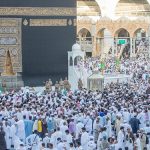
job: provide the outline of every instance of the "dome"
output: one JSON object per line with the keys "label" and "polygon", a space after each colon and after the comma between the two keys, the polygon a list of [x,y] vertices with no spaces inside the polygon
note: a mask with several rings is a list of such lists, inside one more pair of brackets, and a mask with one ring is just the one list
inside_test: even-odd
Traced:
{"label": "dome", "polygon": [[81,51],[81,46],[77,43],[75,43],[72,47],[72,51]]}

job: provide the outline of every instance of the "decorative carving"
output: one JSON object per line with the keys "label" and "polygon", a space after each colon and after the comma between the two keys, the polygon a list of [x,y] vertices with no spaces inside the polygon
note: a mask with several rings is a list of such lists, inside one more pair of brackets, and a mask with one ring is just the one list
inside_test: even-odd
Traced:
{"label": "decorative carving", "polygon": [[20,16],[76,16],[76,8],[70,7],[0,7],[0,15],[3,16],[12,15],[10,16],[14,15],[13,16],[15,15]]}
{"label": "decorative carving", "polygon": [[25,19],[23,22],[23,23],[26,27],[28,25],[28,21]]}
{"label": "decorative carving", "polygon": [[[130,19],[126,17],[122,17],[116,20],[112,20],[106,17],[102,17],[101,19],[97,20],[98,21],[94,24],[96,32],[92,35],[94,35],[94,38],[98,37],[98,33],[103,29],[106,29],[111,32],[110,33],[113,39],[115,36],[117,31],[122,28],[126,29],[129,33],[131,38],[134,38],[135,34],[135,31],[138,29],[144,29],[145,32],[148,33],[149,29],[150,20],[146,18],[139,19],[139,18],[135,20],[130,20]],[[88,30],[91,34],[92,32],[92,21],[89,19],[80,19],[80,17],[77,21],[77,34],[78,34],[80,30],[84,28]],[[93,41],[93,52],[95,52],[95,49],[96,45]],[[98,54],[98,52],[95,53]]]}
{"label": "decorative carving", "polygon": [[12,26],[10,27],[14,26],[12,27],[17,26],[18,26],[18,19],[11,19],[13,20],[4,18],[2,19],[0,19],[0,26],[5,27],[10,26],[8,27]]}
{"label": "decorative carving", "polygon": [[30,26],[67,26],[67,19],[30,19]]}
{"label": "decorative carving", "polygon": [[[128,32],[129,31],[131,37],[133,37],[133,34],[137,29],[142,28],[147,32],[148,31],[149,23],[146,19],[145,22],[142,18],[142,20],[136,19],[138,20],[133,20],[133,21],[129,19],[125,18],[124,17],[125,21],[123,21],[123,17],[119,18],[118,20],[114,20],[114,21],[105,17],[102,18],[96,22],[96,36],[98,32],[102,29],[108,29],[111,33],[113,38],[115,36],[115,32],[119,29],[121,28],[125,28]],[[91,29],[92,23],[91,21],[86,19],[87,20],[82,19],[84,20],[78,20],[77,23],[77,33],[83,28],[85,28],[91,32],[92,32]]]}
{"label": "decorative carving", "polygon": [[15,48],[14,47],[11,51],[11,54],[14,56],[18,55],[17,49]]}
{"label": "decorative carving", "polygon": [[5,49],[4,48],[0,48],[0,56],[5,56]]}
{"label": "decorative carving", "polygon": [[0,45],[15,45],[17,43],[17,39],[14,37],[0,37]]}
{"label": "decorative carving", "polygon": [[2,74],[3,75],[12,75],[18,72],[22,72],[22,59],[21,42],[21,31],[22,19],[14,18],[0,18],[0,71]]}
{"label": "decorative carving", "polygon": [[68,24],[70,27],[73,23],[71,19],[68,20]]}
{"label": "decorative carving", "polygon": [[16,74],[13,72],[13,68],[11,58],[10,53],[11,52],[7,51],[6,60],[5,61],[4,70],[2,74],[4,76],[11,76]]}
{"label": "decorative carving", "polygon": [[0,34],[9,33],[17,33],[17,31],[15,27],[0,27]]}

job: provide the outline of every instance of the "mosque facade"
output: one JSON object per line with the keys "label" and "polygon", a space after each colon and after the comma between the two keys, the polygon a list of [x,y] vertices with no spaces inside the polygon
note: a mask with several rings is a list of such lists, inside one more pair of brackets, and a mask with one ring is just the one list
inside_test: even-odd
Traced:
{"label": "mosque facade", "polygon": [[77,42],[82,46],[82,50],[86,52],[87,56],[101,56],[105,57],[109,55],[120,57],[123,53],[124,49],[125,51],[124,56],[129,57],[135,57],[138,53],[139,49],[141,50],[140,46],[142,46],[141,41],[145,44],[148,50],[149,48],[149,44],[150,16],[150,0],[104,0],[78,0],[77,3]]}

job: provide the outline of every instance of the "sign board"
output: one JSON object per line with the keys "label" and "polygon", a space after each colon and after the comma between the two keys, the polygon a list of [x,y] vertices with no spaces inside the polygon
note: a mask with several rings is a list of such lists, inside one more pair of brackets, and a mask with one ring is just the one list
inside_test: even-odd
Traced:
{"label": "sign board", "polygon": [[118,39],[118,44],[122,45],[127,43],[127,40],[125,39]]}

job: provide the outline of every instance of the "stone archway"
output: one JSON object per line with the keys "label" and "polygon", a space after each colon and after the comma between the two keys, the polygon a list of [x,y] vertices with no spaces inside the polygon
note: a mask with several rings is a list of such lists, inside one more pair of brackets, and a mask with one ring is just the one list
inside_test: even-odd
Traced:
{"label": "stone archway", "polygon": [[83,59],[81,56],[76,56],[74,59],[74,66],[77,66],[79,62]]}
{"label": "stone archway", "polygon": [[81,45],[82,50],[86,52],[86,53],[90,53],[91,56],[93,43],[93,38],[91,33],[88,29],[84,28],[82,28],[78,33],[77,39],[77,43]]}
{"label": "stone archway", "polygon": [[146,37],[146,33],[147,34],[145,30],[146,29],[140,28],[139,28],[135,30],[133,36],[135,38],[140,37],[138,38]]}
{"label": "stone archway", "polygon": [[120,58],[123,57],[130,57],[130,50],[132,45],[131,42],[133,41],[130,41],[130,35],[127,29],[123,28],[118,29],[115,33],[115,53],[116,57]]}
{"label": "stone archway", "polygon": [[128,30],[124,28],[121,28],[116,31],[115,32],[115,37],[120,37],[118,38],[125,37],[130,37],[129,31]]}
{"label": "stone archway", "polygon": [[89,30],[85,28],[82,28],[78,33],[78,37],[85,38],[90,38],[91,36],[91,34]]}
{"label": "stone archway", "polygon": [[147,32],[142,28],[137,28],[139,29],[136,29],[133,35],[134,39],[133,43],[134,47],[134,53],[137,54],[141,51],[146,50],[148,50],[149,40],[147,36]]}

